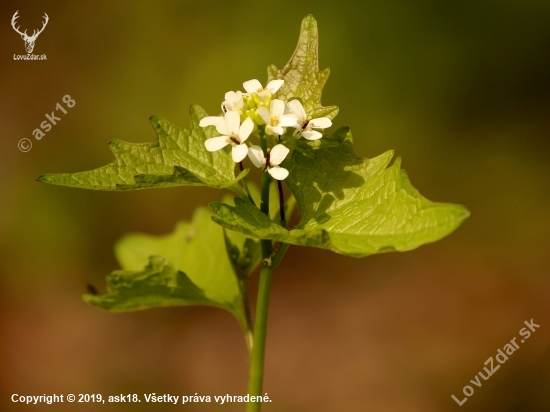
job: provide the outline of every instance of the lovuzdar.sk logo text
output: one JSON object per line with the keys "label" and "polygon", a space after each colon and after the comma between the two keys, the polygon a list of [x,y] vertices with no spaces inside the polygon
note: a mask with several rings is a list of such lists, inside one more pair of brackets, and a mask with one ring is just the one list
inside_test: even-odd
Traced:
{"label": "lovuzdar.sk logo text", "polygon": [[19,26],[16,26],[16,20],[19,18],[18,11],[16,11],[13,16],[11,21],[13,29],[19,34],[20,34],[25,43],[25,48],[27,52],[27,55],[14,55],[14,60],[45,60],[47,59],[45,54],[41,55],[36,55],[32,54],[34,49],[36,40],[45,28],[49,20],[49,16],[44,12],[44,21],[41,29],[37,30],[33,30],[33,34],[29,36],[26,29],[24,32],[20,32]]}

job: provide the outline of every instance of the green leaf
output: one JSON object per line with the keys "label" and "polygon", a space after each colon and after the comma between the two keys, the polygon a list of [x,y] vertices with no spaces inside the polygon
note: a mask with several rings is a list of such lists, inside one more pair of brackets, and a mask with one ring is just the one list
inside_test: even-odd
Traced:
{"label": "green leaf", "polygon": [[239,198],[235,198],[235,207],[224,203],[211,203],[210,206],[216,214],[212,219],[217,223],[226,228],[232,230],[260,239],[270,239],[276,241],[305,246],[311,246],[328,247],[329,239],[325,231],[319,230],[314,230],[306,232],[296,229],[289,231],[270,219],[265,215],[256,207],[246,200]]}
{"label": "green leaf", "polygon": [[[238,231],[230,230],[224,232],[225,236],[227,251],[234,268],[240,279],[247,280],[254,269],[257,267],[261,260],[261,245],[259,241]],[[279,196],[277,184],[274,180],[270,187],[270,216],[274,223],[280,226]],[[285,204],[285,212],[287,221],[291,216],[296,203],[294,196],[290,195]],[[248,183],[249,190],[256,205],[260,205],[260,190],[252,183]],[[228,205],[235,206],[235,202],[240,202],[231,196],[225,196],[222,202]]]}
{"label": "green leaf", "polygon": [[109,291],[103,295],[83,295],[88,302],[108,310],[122,310],[143,309],[160,306],[200,304],[210,305],[226,309],[236,316],[245,331],[247,324],[243,300],[243,291],[226,253],[223,229],[211,221],[212,213],[206,208],[198,208],[191,223],[180,222],[173,233],[163,236],[154,236],[142,234],[130,234],[121,239],[115,246],[115,253],[123,270],[113,272],[107,279]]}
{"label": "green leaf", "polygon": [[224,237],[226,245],[226,250],[235,271],[239,279],[245,281],[249,278],[254,269],[257,267],[261,260],[261,245],[259,241],[254,239],[239,232],[233,231],[224,231]]}
{"label": "green leaf", "polygon": [[107,279],[109,293],[102,295],[85,294],[83,299],[92,304],[111,311],[124,311],[166,306],[199,304],[208,305],[216,305],[206,297],[203,291],[194,284],[182,271],[176,270],[168,260],[158,256],[151,256],[147,265],[142,270],[134,271],[127,271],[121,270],[113,272]]}
{"label": "green leaf", "polygon": [[383,252],[411,250],[423,244],[437,241],[454,231],[470,213],[461,205],[432,202],[423,197],[411,184],[405,172],[400,169],[400,158],[387,168],[393,156],[391,151],[372,159],[359,158],[353,150],[351,134],[347,128],[342,128],[332,137],[324,137],[321,141],[307,142],[301,139],[299,144],[309,146],[309,155],[297,150],[281,165],[291,172],[286,182],[296,199],[302,217],[296,229],[288,231],[277,225],[251,205],[237,198],[234,207],[217,203],[210,205],[217,215],[212,219],[222,226],[262,239],[269,239],[291,244],[326,248],[345,255],[360,257]]}
{"label": "green leaf", "polygon": [[198,121],[207,115],[201,107],[195,105],[190,107],[191,123],[190,131],[174,125],[167,121],[153,116],[150,120],[158,139],[153,143],[129,143],[118,140],[110,141],[109,145],[115,156],[115,161],[97,169],[85,172],[41,175],[38,180],[46,183],[87,189],[119,191],[176,186],[199,186],[204,185],[216,188],[231,187],[238,191],[237,182],[247,174],[248,169],[235,178],[234,170],[235,166],[228,148],[214,152],[208,152],[203,144],[206,139],[214,136],[216,132],[213,127],[201,128]]}
{"label": "green leaf", "polygon": [[[240,279],[247,280],[253,271],[259,264],[261,260],[261,245],[260,241],[254,238],[237,231],[224,230],[227,251],[234,268]],[[278,188],[272,185],[270,189],[271,194],[270,203],[271,216],[274,220],[278,213],[276,208],[278,199],[273,197]],[[251,195],[256,205],[260,205],[261,198],[259,190],[255,184],[251,182],[247,184]],[[236,198],[229,196],[223,198],[223,203],[230,205],[235,205]]]}
{"label": "green leaf", "polygon": [[325,117],[333,118],[338,114],[339,108],[335,106],[322,107],[321,102],[321,98],[322,90],[329,76],[330,72],[329,67],[319,72],[318,57],[318,32],[317,23],[313,16],[309,15],[304,18],[301,25],[300,35],[297,46],[289,62],[280,70],[273,65],[268,68],[268,81],[276,79],[284,79],[285,83],[278,92],[278,98],[289,101],[294,98],[301,100],[303,106],[306,112],[311,118]]}

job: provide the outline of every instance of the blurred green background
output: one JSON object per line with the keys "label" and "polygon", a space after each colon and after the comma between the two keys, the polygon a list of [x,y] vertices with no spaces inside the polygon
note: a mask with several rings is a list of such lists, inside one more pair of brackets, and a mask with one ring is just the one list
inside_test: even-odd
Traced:
{"label": "blurred green background", "polygon": [[[416,188],[431,200],[461,203],[473,214],[451,237],[411,252],[387,254],[356,260],[320,250],[292,247],[274,278],[267,346],[265,390],[273,400],[264,411],[397,411],[455,411],[460,407],[452,400],[495,353],[517,334],[531,317],[541,327],[461,408],[470,411],[541,411],[550,409],[550,328],[549,301],[550,165],[550,3],[546,1],[474,0],[364,1],[175,1],[19,2],[7,0],[1,3],[0,130],[0,258],[1,411],[92,411],[245,410],[242,405],[199,404],[186,406],[65,404],[28,406],[9,402],[12,394],[36,395],[58,393],[217,395],[246,393],[247,354],[240,330],[229,314],[212,308],[186,307],[121,314],[108,314],[84,303],[80,297],[89,281],[104,291],[104,276],[118,268],[111,247],[126,232],[168,233],[180,219],[190,219],[195,207],[219,200],[225,193],[204,188],[179,188],[113,194],[49,186],[34,181],[39,174],[88,170],[111,162],[108,140],[151,141],[155,136],[147,118],[154,114],[186,127],[189,123],[188,106],[196,102],[215,115],[225,91],[240,89],[243,81],[254,78],[265,81],[267,64],[284,65],[295,48],[301,19],[311,12],[317,19],[320,32],[320,66],[332,68],[322,102],[341,106],[333,127],[351,126],[358,154],[371,157],[394,148]],[[9,24],[17,9],[21,28],[39,28],[45,11],[51,20],[37,40],[34,54],[47,54],[47,61],[13,61],[13,54],[25,54],[23,42]],[[40,142],[31,134],[67,93],[77,103]],[[25,137],[33,141],[32,151],[20,153],[16,142]]]}

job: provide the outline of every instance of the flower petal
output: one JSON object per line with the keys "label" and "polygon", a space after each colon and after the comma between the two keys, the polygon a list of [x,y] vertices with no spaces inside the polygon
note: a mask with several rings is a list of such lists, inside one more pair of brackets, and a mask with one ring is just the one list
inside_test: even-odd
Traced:
{"label": "flower petal", "polygon": [[265,166],[266,162],[263,152],[260,146],[254,145],[250,147],[249,146],[248,156],[254,165],[258,168],[262,168]]}
{"label": "flower petal", "polygon": [[229,104],[232,104],[236,99],[236,94],[234,91],[230,91],[226,93],[225,94],[225,102]]}
{"label": "flower petal", "polygon": [[283,116],[284,112],[285,104],[282,100],[278,99],[275,99],[271,101],[270,108],[271,117],[276,117],[280,119]]}
{"label": "flower petal", "polygon": [[248,146],[245,144],[239,144],[241,145],[237,145],[232,148],[232,158],[235,163],[239,163],[240,162],[247,156],[248,150]]}
{"label": "flower petal", "polygon": [[269,124],[270,122],[270,114],[269,110],[265,107],[261,106],[256,111],[261,117],[264,120],[265,124]]}
{"label": "flower petal", "polygon": [[268,172],[274,179],[279,180],[283,180],[287,178],[289,174],[289,172],[287,169],[277,166],[268,169]]}
{"label": "flower petal", "polygon": [[225,117],[225,122],[226,132],[228,136],[237,136],[239,131],[240,123],[240,116],[238,112],[233,111],[229,111],[225,114],[224,119]]}
{"label": "flower petal", "polygon": [[308,126],[310,126],[314,128],[322,128],[322,129],[331,127],[333,125],[332,124],[331,120],[327,117],[324,117],[320,118],[313,119],[309,122]]}
{"label": "flower petal", "polygon": [[266,87],[266,89],[270,89],[271,94],[272,93],[276,93],[284,83],[284,80],[271,80]]}
{"label": "flower petal", "polygon": [[243,103],[242,94],[240,91],[234,92],[235,91],[230,91],[225,94],[225,99],[223,103],[222,102],[222,107],[226,106],[226,109],[234,111],[238,111],[243,107]]}
{"label": "flower petal", "polygon": [[229,144],[228,137],[226,136],[218,136],[220,137],[216,137],[208,139],[204,142],[204,144],[206,148],[209,152],[213,152],[221,149]]}
{"label": "flower petal", "polygon": [[252,120],[248,117],[247,117],[241,125],[239,129],[239,134],[238,132],[239,139],[242,143],[247,140],[254,128],[254,124]]}
{"label": "flower petal", "polygon": [[239,90],[237,93],[236,91],[236,97],[232,105],[232,110],[234,110],[238,111],[242,109],[244,105],[242,94]]}
{"label": "flower petal", "polygon": [[300,128],[301,126],[298,119],[296,115],[292,114],[284,114],[280,119],[280,125],[284,127],[291,127]]}
{"label": "flower petal", "polygon": [[212,126],[216,126],[218,122],[219,122],[224,119],[223,118],[222,116],[209,116],[202,118],[199,123],[199,126],[202,127]]}
{"label": "flower petal", "polygon": [[290,151],[287,147],[281,144],[276,144],[272,149],[270,153],[270,165],[274,166],[278,166],[286,157]]}
{"label": "flower petal", "polygon": [[291,101],[287,104],[290,109],[298,118],[302,123],[306,121],[307,119],[307,115],[300,101],[295,99]]}
{"label": "flower petal", "polygon": [[263,88],[260,82],[256,79],[252,79],[243,83],[243,86],[245,90],[249,93],[257,92],[258,90]]}
{"label": "flower petal", "polygon": [[216,125],[216,129],[218,132],[219,133],[223,135],[227,135],[225,118],[224,116]]}
{"label": "flower petal", "polygon": [[272,95],[271,94],[269,90],[264,89],[255,93],[260,97],[262,103],[268,95]]}
{"label": "flower petal", "polygon": [[284,130],[282,126],[272,126],[268,125],[267,127],[266,125],[266,133],[270,135],[275,135],[279,136],[283,134],[284,134]]}
{"label": "flower petal", "polygon": [[301,135],[306,139],[309,140],[317,140],[321,138],[322,138],[322,134],[320,132],[316,131],[302,131]]}

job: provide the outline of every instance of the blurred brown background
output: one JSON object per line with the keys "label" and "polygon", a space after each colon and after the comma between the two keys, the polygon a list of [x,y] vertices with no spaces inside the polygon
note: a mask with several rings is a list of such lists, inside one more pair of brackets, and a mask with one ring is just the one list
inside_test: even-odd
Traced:
{"label": "blurred brown background", "polygon": [[[111,248],[116,240],[129,231],[168,233],[180,219],[189,219],[195,207],[220,199],[224,193],[204,188],[180,188],[119,193],[107,193],[48,186],[34,181],[42,173],[88,170],[109,163],[113,157],[105,143],[115,138],[139,143],[155,139],[147,118],[154,114],[187,127],[189,105],[196,102],[215,115],[225,91],[240,89],[242,82],[255,77],[265,82],[267,64],[284,65],[294,49],[301,19],[312,12],[320,24],[320,66],[333,69],[322,102],[341,106],[334,127],[351,125],[358,153],[369,158],[394,148],[415,186],[429,199],[465,204],[473,214],[457,232],[442,241],[407,253],[394,253],[356,260],[320,250],[292,247],[274,279],[268,338],[265,390],[273,400],[264,411],[313,412],[338,411],[542,411],[550,409],[550,331],[549,299],[550,167],[550,3],[546,1],[473,0],[361,1],[181,1],[16,2],[7,0],[0,5],[0,117],[0,241],[1,373],[0,411],[174,411],[243,411],[244,406],[135,404],[121,405],[66,404],[28,406],[9,402],[13,393],[28,395],[63,393],[211,395],[246,394],[247,363],[245,346],[236,322],[226,313],[212,308],[170,308],[123,314],[104,313],[80,300],[88,281],[104,289],[104,276],[118,267]],[[452,393],[462,400],[462,388],[531,318],[542,327],[460,408],[451,398]],[[34,54],[47,54],[47,62],[13,61],[13,54],[25,54],[23,42],[9,24],[17,9],[21,28],[39,28],[45,11],[51,20],[36,42]],[[31,134],[67,93],[77,103],[40,142]],[[23,137],[33,140],[32,151],[22,154],[16,146]]]}

